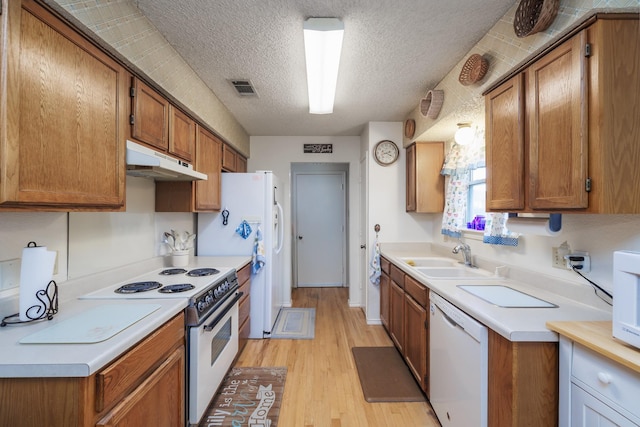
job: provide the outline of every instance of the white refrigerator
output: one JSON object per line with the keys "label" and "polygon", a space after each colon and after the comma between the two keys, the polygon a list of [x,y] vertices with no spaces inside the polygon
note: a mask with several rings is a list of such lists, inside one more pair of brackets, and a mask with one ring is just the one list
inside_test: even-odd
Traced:
{"label": "white refrigerator", "polygon": [[[259,171],[255,173],[223,173],[221,184],[221,213],[198,214],[197,245],[197,256],[252,256],[257,248],[264,249],[264,265],[255,273],[252,265],[250,305],[250,338],[268,338],[271,332],[283,302],[283,280],[284,272],[283,243],[284,239],[283,220],[283,211],[279,202],[282,198],[282,188],[276,176],[271,171]],[[256,242],[258,230],[262,233],[262,239]]]}

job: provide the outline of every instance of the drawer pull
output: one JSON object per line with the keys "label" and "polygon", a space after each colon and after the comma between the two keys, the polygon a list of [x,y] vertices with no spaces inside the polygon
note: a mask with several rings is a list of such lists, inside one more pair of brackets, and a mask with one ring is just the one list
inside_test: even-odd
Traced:
{"label": "drawer pull", "polygon": [[598,379],[602,384],[607,385],[611,383],[611,376],[608,374],[603,372],[599,372],[597,376],[598,376]]}

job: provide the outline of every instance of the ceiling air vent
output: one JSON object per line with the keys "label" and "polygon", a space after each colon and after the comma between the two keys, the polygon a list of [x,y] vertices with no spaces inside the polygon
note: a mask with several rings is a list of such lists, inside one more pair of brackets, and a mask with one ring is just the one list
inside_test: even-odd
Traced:
{"label": "ceiling air vent", "polygon": [[238,95],[243,96],[257,96],[257,93],[254,88],[250,80],[246,79],[233,79],[229,81],[235,89]]}

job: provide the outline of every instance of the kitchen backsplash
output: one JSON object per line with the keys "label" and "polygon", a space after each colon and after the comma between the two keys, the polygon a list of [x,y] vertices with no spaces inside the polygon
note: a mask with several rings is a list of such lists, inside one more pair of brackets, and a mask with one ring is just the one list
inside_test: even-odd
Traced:
{"label": "kitchen backsplash", "polygon": [[[57,252],[58,256],[54,280],[61,282],[167,254],[166,246],[162,243],[162,233],[171,228],[194,232],[194,214],[184,213],[155,213],[155,185],[153,181],[143,178],[127,177],[127,205],[126,212],[86,212],[56,213],[50,212],[6,213],[0,212],[0,266],[5,259],[14,262],[21,257],[22,250],[30,240]],[[15,281],[14,274],[0,275],[0,283]],[[0,299],[4,288],[0,285]]]}

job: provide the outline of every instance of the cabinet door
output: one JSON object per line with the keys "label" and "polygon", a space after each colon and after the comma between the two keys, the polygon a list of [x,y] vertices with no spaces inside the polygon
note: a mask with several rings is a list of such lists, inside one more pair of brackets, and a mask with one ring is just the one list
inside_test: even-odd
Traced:
{"label": "cabinet door", "polygon": [[0,204],[7,206],[46,206],[55,209],[97,208],[118,209],[124,206],[125,178],[125,144],[128,108],[127,86],[130,78],[126,70],[55,17],[31,1],[7,1],[4,42],[0,57],[2,102],[0,108]]}
{"label": "cabinet door", "polygon": [[389,332],[391,338],[398,349],[404,355],[404,291],[395,281],[391,280],[390,283],[390,309]]}
{"label": "cabinet door", "polygon": [[404,317],[404,352],[407,363],[412,373],[424,391],[426,391],[428,382],[427,374],[428,358],[428,350],[427,345],[428,341],[426,321],[427,322],[427,310],[419,304],[407,294],[405,294]]}
{"label": "cabinet door", "polygon": [[386,330],[389,331],[390,300],[390,278],[386,273],[382,272],[380,278],[380,315],[381,321]]}
{"label": "cabinet door", "polygon": [[236,156],[236,172],[241,173],[246,173],[247,171],[247,162],[246,158],[238,154]]}
{"label": "cabinet door", "polygon": [[571,427],[588,427],[592,426],[607,427],[612,427],[616,426],[623,427],[632,427],[637,425],[589,393],[574,384],[571,384]]}
{"label": "cabinet door", "polygon": [[563,209],[586,208],[588,204],[588,194],[585,187],[588,174],[587,165],[588,158],[587,93],[587,61],[583,52],[583,46],[587,43],[585,30],[554,49],[526,70],[527,88],[527,102],[530,140],[529,145],[530,180],[529,185],[529,203],[532,209]]}
{"label": "cabinet door", "polygon": [[444,142],[416,142],[415,161],[415,196],[416,212],[423,213],[434,213],[443,212],[444,208],[444,177],[441,173],[444,160]]}
{"label": "cabinet door", "polygon": [[195,149],[196,131],[196,122],[180,110],[172,105],[170,105],[169,136],[169,141],[168,152],[181,158],[189,162],[193,162]]}
{"label": "cabinet door", "polygon": [[523,75],[520,73],[485,96],[486,124],[486,210],[520,210],[525,208],[524,178],[525,172],[524,108]]}
{"label": "cabinet door", "polygon": [[414,144],[406,148],[406,212],[415,212],[416,208],[416,145]]}
{"label": "cabinet door", "polygon": [[145,381],[96,424],[99,427],[134,426],[163,426],[170,427],[183,425],[184,419],[185,365],[184,347],[180,347],[173,352]]}
{"label": "cabinet door", "polygon": [[168,142],[169,116],[169,102],[153,89],[137,78],[133,78],[131,132],[133,138],[152,146],[166,152],[169,146]]}
{"label": "cabinet door", "polygon": [[216,211],[221,209],[221,166],[222,142],[204,128],[198,126],[195,169],[208,175],[207,181],[197,181],[194,183],[195,187],[195,211]]}
{"label": "cabinet door", "polygon": [[222,168],[229,172],[236,172],[236,154],[234,150],[230,148],[227,144],[223,144],[222,153]]}

